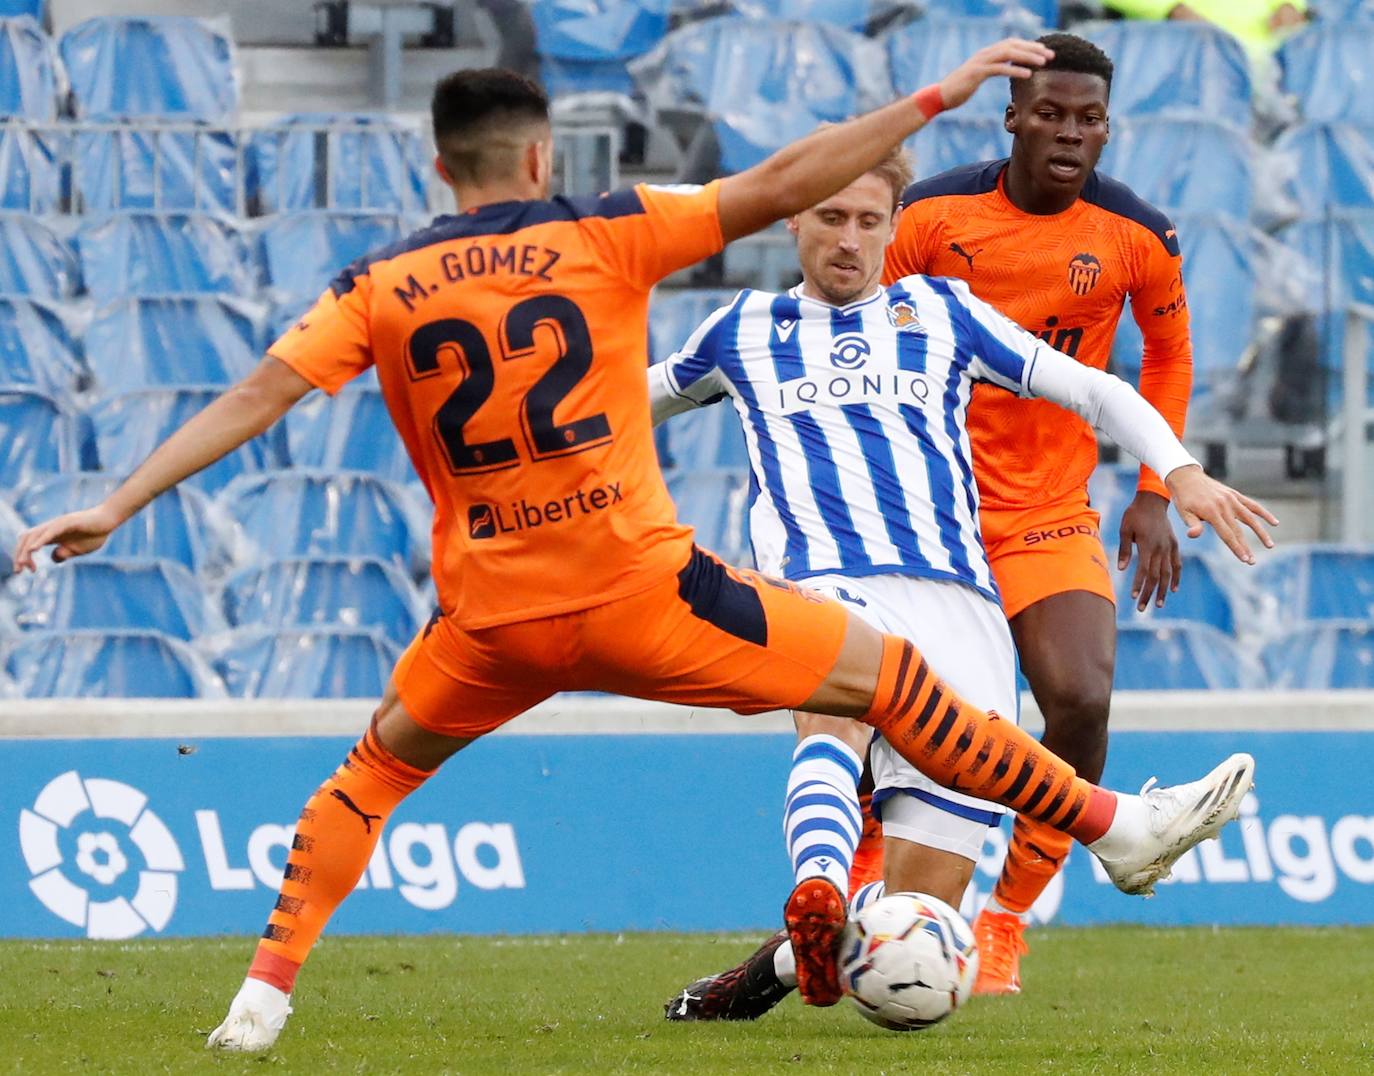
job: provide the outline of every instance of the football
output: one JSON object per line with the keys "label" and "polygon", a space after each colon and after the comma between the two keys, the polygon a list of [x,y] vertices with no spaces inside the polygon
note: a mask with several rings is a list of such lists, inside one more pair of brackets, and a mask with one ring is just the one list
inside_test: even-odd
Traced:
{"label": "football", "polygon": [[927,1028],[948,1016],[967,1000],[977,975],[978,955],[972,931],[957,911],[934,897],[917,893],[890,893],[862,909],[846,926],[840,948],[841,981],[858,1011],[868,1020],[888,1030],[909,1031]]}

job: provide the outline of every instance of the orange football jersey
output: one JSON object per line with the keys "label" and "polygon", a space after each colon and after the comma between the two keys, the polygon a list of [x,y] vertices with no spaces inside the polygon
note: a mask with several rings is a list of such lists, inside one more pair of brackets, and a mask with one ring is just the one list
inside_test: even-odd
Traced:
{"label": "orange football jersey", "polygon": [[647,589],[688,562],[692,529],[678,523],[656,460],[645,376],[650,288],[662,278],[723,248],[715,183],[703,188],[637,188],[599,197],[500,203],[437,219],[428,227],[347,267],[305,316],[268,351],[331,395],[374,363],[386,404],[418,473],[435,504],[433,570],[442,610],[460,626],[471,629],[585,609]]}
{"label": "orange football jersey", "polygon": [[[896,237],[887,254],[885,282],[912,274],[959,277],[976,295],[1055,348],[1094,368],[1106,368],[1124,302],[1129,301],[1144,338],[1140,391],[1182,436],[1191,386],[1192,355],[1178,241],[1170,220],[1119,183],[1093,172],[1080,197],[1066,212],[1048,216],[1028,214],[1013,206],[1003,191],[1006,160],[969,165],[912,185],[905,194]],[[1086,484],[1098,459],[1095,435],[1085,420],[1047,401],[1021,399],[991,386],[977,386],[967,421],[982,504],[995,508],[1020,508],[1054,500]],[[1142,471],[1141,488],[1165,494],[1163,483],[1149,471]]]}

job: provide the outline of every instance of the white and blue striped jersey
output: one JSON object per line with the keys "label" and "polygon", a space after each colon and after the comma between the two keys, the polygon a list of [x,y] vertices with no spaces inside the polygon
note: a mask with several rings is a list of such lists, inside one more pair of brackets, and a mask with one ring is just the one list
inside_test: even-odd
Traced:
{"label": "white and blue striped jersey", "polygon": [[[655,420],[729,396],[742,420],[752,473],[749,525],[759,569],[795,581],[822,574],[899,574],[960,581],[997,600],[996,588],[979,533],[978,498],[964,418],[975,382],[988,381],[1023,396],[1042,395],[1097,420],[1110,386],[1118,386],[1143,404],[1125,384],[1063,356],[973,296],[962,280],[911,276],[841,308],[791,292],[782,295],[746,290],[703,322],[679,351],[649,370]],[[1148,454],[1164,468],[1192,461],[1155,411],[1144,405],[1167,436],[1167,446],[1155,425],[1143,432]],[[1122,440],[1117,420],[1109,432],[1138,454],[1139,447]],[[1036,385],[1036,369],[1042,365],[1055,371]]]}

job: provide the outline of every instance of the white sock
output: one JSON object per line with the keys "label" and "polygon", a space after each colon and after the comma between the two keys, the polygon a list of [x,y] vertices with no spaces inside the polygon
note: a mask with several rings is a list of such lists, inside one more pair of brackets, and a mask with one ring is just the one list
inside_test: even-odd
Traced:
{"label": "white sock", "polygon": [[790,941],[786,941],[776,949],[774,955],[774,969],[779,982],[790,988],[795,988],[797,981],[795,959]]}
{"label": "white sock", "polygon": [[290,996],[268,983],[250,977],[245,979],[230,1008],[231,1013],[241,1009],[258,1013],[268,1025],[280,1030],[293,1010],[290,1005]]}
{"label": "white sock", "polygon": [[1142,840],[1149,834],[1148,809],[1142,796],[1117,792],[1115,810],[1112,821],[1104,835],[1087,845],[1088,850],[1100,858],[1111,860],[1116,859],[1136,851]]}
{"label": "white sock", "polygon": [[1002,906],[994,896],[990,896],[984,908],[988,913],[1015,915],[1022,918],[1022,913],[1015,912]]}
{"label": "white sock", "polygon": [[784,814],[784,835],[797,883],[820,875],[834,883],[842,894],[847,894],[850,868],[862,831],[862,820],[857,788],[862,770],[862,760],[848,745],[833,736],[818,735],[805,738],[796,748],[788,783]]}

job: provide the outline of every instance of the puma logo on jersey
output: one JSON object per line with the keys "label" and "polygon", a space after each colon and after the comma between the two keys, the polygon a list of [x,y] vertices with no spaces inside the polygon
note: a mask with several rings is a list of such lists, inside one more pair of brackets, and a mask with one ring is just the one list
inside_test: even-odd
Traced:
{"label": "puma logo on jersey", "polygon": [[796,319],[784,318],[786,319],[779,319],[775,324],[775,330],[777,338],[780,342],[785,342],[789,339],[796,327],[797,323]]}
{"label": "puma logo on jersey", "polygon": [[965,250],[963,246],[956,242],[952,242],[948,249],[956,255],[964,259],[967,263],[969,272],[972,273],[974,269],[974,264],[973,259],[986,248],[979,248],[971,253]]}

